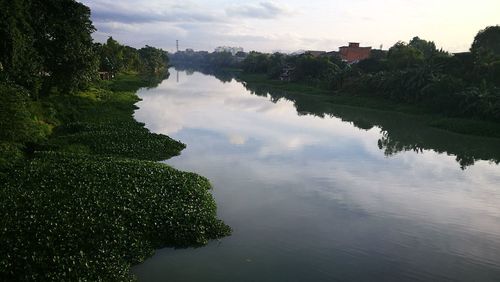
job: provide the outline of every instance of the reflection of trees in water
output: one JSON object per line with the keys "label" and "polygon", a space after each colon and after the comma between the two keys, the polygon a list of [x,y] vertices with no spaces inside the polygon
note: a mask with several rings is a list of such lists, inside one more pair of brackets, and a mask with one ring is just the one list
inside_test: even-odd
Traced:
{"label": "reflection of trees in water", "polygon": [[167,71],[155,74],[150,74],[143,78],[146,80],[147,84],[146,88],[148,89],[157,87],[162,81],[169,78],[170,76],[170,74],[168,70]]}
{"label": "reflection of trees in water", "polygon": [[441,154],[454,155],[462,170],[472,165],[477,161],[484,160],[500,164],[500,139],[461,135],[430,127],[426,125],[427,117],[418,117],[397,113],[380,111],[339,105],[329,102],[329,96],[314,96],[303,94],[294,94],[286,91],[271,89],[261,84],[255,84],[242,82],[246,89],[255,95],[267,97],[274,103],[284,98],[293,102],[299,115],[313,115],[323,118],[327,116],[335,117],[352,124],[358,128],[365,130],[369,130],[375,127],[380,128],[382,135],[378,141],[378,146],[386,156],[392,156],[401,152],[410,151],[421,153],[425,150],[432,150]]}
{"label": "reflection of trees in water", "polygon": [[207,67],[203,68],[200,67],[194,68],[190,66],[182,65],[175,65],[175,69],[178,71],[185,71],[188,76],[194,74],[194,72],[199,72],[206,75],[213,76],[224,83],[231,82],[235,75],[233,71],[216,69]]}
{"label": "reflection of trees in water", "polygon": [[[412,151],[418,153],[423,153],[424,149],[430,149],[440,153],[456,154],[448,151],[444,150],[438,146],[432,148],[416,143],[407,143],[402,142],[397,139],[393,138],[388,131],[382,131],[382,137],[378,141],[378,145],[379,149],[383,150],[386,156],[392,156],[400,152],[405,151]],[[461,168],[464,169],[475,164],[476,161],[481,160],[481,158],[476,158],[472,152],[468,151],[454,151],[457,152],[456,156],[456,160],[460,165]],[[499,164],[498,154],[496,157],[494,156],[483,159]]]}
{"label": "reflection of trees in water", "polygon": [[423,152],[423,148],[422,148],[417,144],[406,144],[402,143],[397,140],[393,140],[389,135],[390,134],[386,131],[382,131],[382,136],[378,141],[378,145],[379,149],[384,150],[384,155],[387,156],[391,156],[396,154],[402,151],[413,151],[417,153],[421,153]]}

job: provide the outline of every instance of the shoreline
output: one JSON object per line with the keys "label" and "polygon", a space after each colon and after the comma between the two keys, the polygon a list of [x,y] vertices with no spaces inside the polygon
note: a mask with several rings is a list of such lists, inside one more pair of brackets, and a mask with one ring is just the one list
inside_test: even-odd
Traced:
{"label": "shoreline", "polygon": [[361,95],[357,96],[339,93],[300,83],[292,82],[286,82],[268,79],[265,74],[246,74],[240,71],[236,76],[236,80],[241,82],[250,89],[270,89],[276,91],[288,92],[295,95],[312,95],[316,98],[320,98],[324,99],[324,103],[360,108],[399,113],[419,117],[427,120],[426,125],[435,128],[459,134],[481,137],[500,139],[500,124],[490,121],[473,118],[448,116],[430,111],[423,106],[400,103],[385,99],[366,97]]}
{"label": "shoreline", "polygon": [[5,183],[0,192],[0,209],[7,220],[1,223],[0,238],[6,243],[0,250],[9,256],[0,259],[0,278],[8,280],[22,278],[40,280],[79,279],[134,280],[129,267],[144,261],[158,248],[200,246],[211,240],[230,235],[231,229],[216,217],[216,204],[210,191],[211,185],[207,179],[194,173],[183,172],[156,161],[164,160],[180,154],[185,145],[165,135],[151,133],[133,118],[135,103],[140,100],[136,93],[139,88],[155,86],[159,82],[141,77],[136,73],[120,74],[112,81],[100,81],[88,90],[72,96],[63,95],[51,96],[47,104],[56,111],[60,123],[46,142],[39,144],[31,157],[17,164],[0,179]]}

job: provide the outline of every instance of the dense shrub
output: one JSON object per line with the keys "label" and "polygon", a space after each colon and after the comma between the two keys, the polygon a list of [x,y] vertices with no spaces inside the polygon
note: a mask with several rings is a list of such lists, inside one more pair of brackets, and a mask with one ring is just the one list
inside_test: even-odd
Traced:
{"label": "dense shrub", "polygon": [[42,138],[41,133],[29,110],[29,105],[30,101],[28,92],[21,87],[2,83],[0,83],[0,129],[0,140],[14,142],[34,142]]}

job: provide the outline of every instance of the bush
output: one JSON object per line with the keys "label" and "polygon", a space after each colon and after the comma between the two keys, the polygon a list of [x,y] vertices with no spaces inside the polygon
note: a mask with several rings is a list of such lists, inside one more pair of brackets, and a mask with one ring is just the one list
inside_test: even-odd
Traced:
{"label": "bush", "polygon": [[27,91],[18,86],[10,84],[0,83],[0,129],[0,140],[8,142],[16,142],[21,143],[38,141],[44,137],[34,119],[33,119],[29,110],[29,95]]}

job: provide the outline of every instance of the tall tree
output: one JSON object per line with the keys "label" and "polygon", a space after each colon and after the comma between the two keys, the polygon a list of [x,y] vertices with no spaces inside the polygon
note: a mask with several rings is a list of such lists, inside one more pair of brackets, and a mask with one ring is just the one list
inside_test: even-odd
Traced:
{"label": "tall tree", "polygon": [[388,57],[387,57],[389,65],[395,69],[403,69],[412,67],[416,66],[420,64],[424,61],[424,54],[418,49],[403,42],[398,42],[393,46],[389,49],[388,53]]}
{"label": "tall tree", "polygon": [[32,25],[35,37],[34,45],[39,54],[43,59],[43,72],[48,78],[48,86],[55,86],[65,92],[70,92],[81,87],[94,78],[97,64],[96,56],[94,55],[91,35],[95,30],[90,19],[90,9],[84,5],[73,0],[32,0],[30,12]]}
{"label": "tall tree", "polygon": [[144,48],[139,49],[139,55],[141,59],[143,67],[143,72],[153,74],[160,74],[163,72],[165,72],[168,65],[168,57],[166,52],[160,49],[146,45]]}
{"label": "tall tree", "polygon": [[31,24],[29,15],[30,1],[22,0],[0,0],[0,71],[6,73],[4,77],[16,83],[25,87],[35,94],[38,92],[41,66],[41,59],[34,46],[34,31]]}
{"label": "tall tree", "polygon": [[408,46],[410,46],[420,51],[424,56],[427,59],[435,55],[439,52],[436,47],[434,42],[421,39],[419,37],[415,37],[409,42]]}
{"label": "tall tree", "polygon": [[478,33],[475,38],[471,48],[474,59],[475,67],[475,72],[478,79],[485,80],[498,86],[500,86],[500,26],[490,26]]}
{"label": "tall tree", "polygon": [[485,29],[480,31],[476,36],[472,45],[471,49],[477,64],[489,64],[494,62],[500,60],[500,26],[490,26]]}

